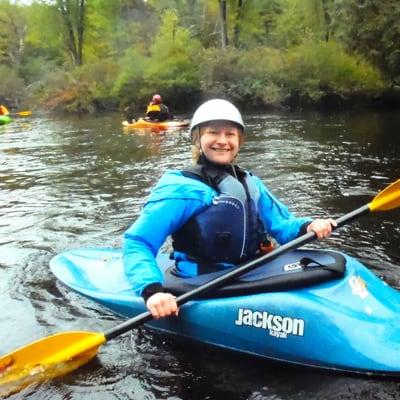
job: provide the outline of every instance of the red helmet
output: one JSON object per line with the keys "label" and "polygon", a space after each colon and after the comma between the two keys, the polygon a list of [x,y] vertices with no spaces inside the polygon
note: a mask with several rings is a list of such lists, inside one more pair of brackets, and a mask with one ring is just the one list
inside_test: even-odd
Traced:
{"label": "red helmet", "polygon": [[152,99],[152,102],[156,104],[160,104],[162,102],[162,98],[159,94],[155,94]]}

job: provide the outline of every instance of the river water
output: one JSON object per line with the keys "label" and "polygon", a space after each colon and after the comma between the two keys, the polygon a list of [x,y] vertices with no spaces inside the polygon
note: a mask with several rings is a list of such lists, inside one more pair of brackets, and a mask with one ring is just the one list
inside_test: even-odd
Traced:
{"label": "river water", "polygon": [[[56,281],[49,269],[49,260],[58,253],[72,248],[120,246],[122,234],[138,214],[151,187],[166,168],[183,168],[190,158],[189,134],[187,129],[163,134],[126,133],[122,130],[119,114],[97,117],[40,117],[18,120],[0,129],[0,355],[55,332],[74,330],[105,331],[122,321],[110,312],[70,291]],[[140,328],[102,346],[96,359],[66,376],[25,389],[10,399],[246,399],[251,400],[310,399],[400,399],[400,380],[378,379],[330,373],[278,364],[169,339]],[[369,202],[381,190],[400,176],[400,116],[394,112],[380,113],[367,112],[355,114],[320,114],[316,113],[247,115],[248,134],[240,156],[240,164],[257,174],[277,196],[299,215],[324,216],[339,216]],[[326,241],[311,244],[315,247],[338,249],[358,258],[393,287],[400,288],[400,214],[398,210],[367,216],[341,229]]]}

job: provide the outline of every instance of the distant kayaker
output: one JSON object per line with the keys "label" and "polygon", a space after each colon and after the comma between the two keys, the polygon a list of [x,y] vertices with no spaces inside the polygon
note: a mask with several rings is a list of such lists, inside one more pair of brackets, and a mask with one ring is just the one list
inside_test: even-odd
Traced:
{"label": "distant kayaker", "polygon": [[168,236],[172,237],[173,252],[170,257],[175,260],[176,273],[185,277],[228,268],[255,258],[262,254],[268,237],[273,237],[279,245],[286,243],[307,232],[314,231],[319,239],[329,236],[336,223],[333,219],[314,219],[294,216],[266,187],[259,178],[234,163],[245,136],[245,126],[239,110],[230,102],[220,99],[213,99],[202,104],[195,112],[191,124],[192,156],[194,165],[186,170],[167,170],[152,191],[139,218],[124,234],[123,259],[126,276],[134,289],[143,297],[148,309],[155,319],[179,313],[174,294],[164,293],[162,276],[155,259],[156,255]]}
{"label": "distant kayaker", "polygon": [[166,105],[162,103],[162,98],[159,94],[155,94],[152,99],[152,101],[148,104],[145,116],[147,117],[145,118],[154,121],[161,122],[170,119],[172,119],[171,116],[169,109]]}
{"label": "distant kayaker", "polygon": [[0,105],[0,115],[9,115],[9,111],[4,105]]}

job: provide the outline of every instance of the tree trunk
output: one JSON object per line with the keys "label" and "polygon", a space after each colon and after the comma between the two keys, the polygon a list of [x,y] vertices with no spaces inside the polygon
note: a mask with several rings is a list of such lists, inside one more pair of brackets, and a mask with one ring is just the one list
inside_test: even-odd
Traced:
{"label": "tree trunk", "polygon": [[325,33],[325,41],[328,42],[330,37],[331,21],[331,17],[329,11],[328,1],[326,0],[322,0],[322,8],[324,17]]}
{"label": "tree trunk", "polygon": [[63,19],[67,32],[67,47],[71,54],[73,60],[76,65],[82,65],[83,61],[83,49],[84,27],[85,5],[85,0],[77,0],[77,18],[74,25],[73,13],[73,9],[70,2],[72,0],[56,0]]}
{"label": "tree trunk", "polygon": [[222,48],[226,48],[228,44],[227,27],[227,19],[226,17],[227,15],[226,0],[219,0],[220,11],[221,31],[221,46]]}
{"label": "tree trunk", "polygon": [[85,25],[84,27],[85,6],[85,0],[80,0],[79,5],[79,14],[77,27],[78,47],[78,54],[77,64],[82,66],[83,62],[83,43],[84,31]]}
{"label": "tree trunk", "polygon": [[69,0],[59,0],[57,1],[67,32],[67,47],[75,64],[77,60],[77,52],[74,33],[72,23],[71,15],[71,11],[69,5]]}
{"label": "tree trunk", "polygon": [[236,13],[235,18],[233,38],[233,42],[235,47],[239,47],[240,26],[240,24],[242,15],[242,11],[244,0],[237,0]]}

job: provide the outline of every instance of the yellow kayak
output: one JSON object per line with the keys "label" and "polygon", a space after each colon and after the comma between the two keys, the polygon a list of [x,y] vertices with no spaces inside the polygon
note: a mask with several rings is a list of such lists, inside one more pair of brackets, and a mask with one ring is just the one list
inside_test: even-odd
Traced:
{"label": "yellow kayak", "polygon": [[160,122],[150,121],[139,118],[136,122],[130,123],[127,121],[123,121],[122,124],[125,128],[132,129],[147,129],[147,128],[155,130],[166,130],[170,128],[176,128],[185,127],[191,124],[189,120],[166,121]]}

